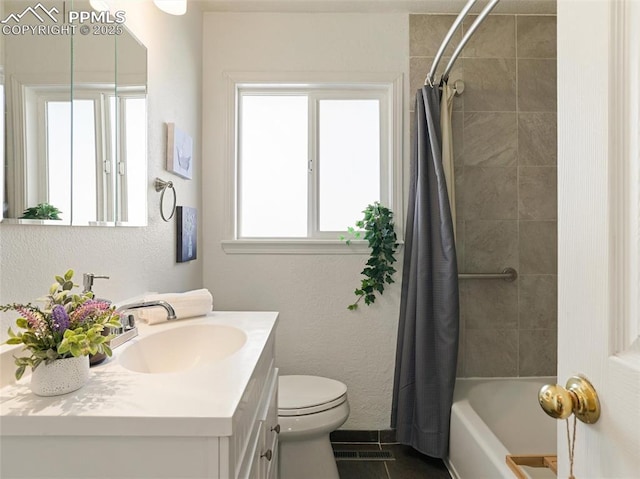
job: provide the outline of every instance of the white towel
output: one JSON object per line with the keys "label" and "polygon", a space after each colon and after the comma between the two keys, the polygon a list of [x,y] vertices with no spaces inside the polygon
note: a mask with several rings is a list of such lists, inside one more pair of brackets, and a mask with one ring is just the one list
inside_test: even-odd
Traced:
{"label": "white towel", "polygon": [[[213,299],[211,293],[206,289],[200,289],[181,293],[154,293],[144,295],[143,301],[151,301],[162,300],[167,302],[174,308],[177,319],[182,319],[204,315],[213,310]],[[153,308],[144,308],[137,311],[139,319],[150,325],[167,322],[167,312],[161,307]]]}

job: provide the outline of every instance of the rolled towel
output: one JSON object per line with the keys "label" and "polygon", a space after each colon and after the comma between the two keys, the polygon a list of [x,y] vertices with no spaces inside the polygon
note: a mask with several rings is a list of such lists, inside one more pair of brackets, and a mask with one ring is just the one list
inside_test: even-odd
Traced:
{"label": "rolled towel", "polygon": [[[157,293],[144,295],[143,301],[151,301],[162,300],[167,302],[174,308],[177,319],[182,319],[204,315],[211,311],[213,307],[213,299],[211,293],[206,289],[201,289],[180,293]],[[166,310],[160,307],[144,308],[137,311],[139,319],[150,325],[167,322],[167,314]]]}

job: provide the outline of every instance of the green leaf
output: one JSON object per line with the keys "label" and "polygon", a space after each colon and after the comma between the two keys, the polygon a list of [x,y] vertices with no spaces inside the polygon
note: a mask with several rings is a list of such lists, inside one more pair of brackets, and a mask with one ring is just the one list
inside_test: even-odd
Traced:
{"label": "green leaf", "polygon": [[352,227],[348,227],[348,232],[361,238],[364,229],[364,238],[368,243],[370,254],[365,266],[361,272],[364,277],[361,281],[361,285],[354,292],[358,298],[356,302],[348,307],[349,311],[357,308],[357,303],[363,298],[366,305],[374,303],[376,298],[376,293],[383,294],[386,285],[394,282],[391,276],[397,271],[392,266],[396,260],[394,255],[398,246],[393,221],[393,214],[390,209],[376,202],[367,206],[363,212],[364,218],[356,222],[357,231]]}
{"label": "green leaf", "polygon": [[66,281],[70,281],[72,278],[74,274],[74,270],[70,269],[65,273],[64,278]]}
{"label": "green leaf", "polygon": [[16,369],[15,376],[16,380],[20,380],[24,373],[26,369],[26,365],[21,365]]}
{"label": "green leaf", "polygon": [[62,286],[63,290],[68,291],[72,289],[73,289],[74,285],[73,282],[69,281],[65,281]]}
{"label": "green leaf", "polygon": [[22,340],[20,338],[16,337],[11,337],[13,338],[10,338],[4,343],[8,345],[13,345],[22,344]]}

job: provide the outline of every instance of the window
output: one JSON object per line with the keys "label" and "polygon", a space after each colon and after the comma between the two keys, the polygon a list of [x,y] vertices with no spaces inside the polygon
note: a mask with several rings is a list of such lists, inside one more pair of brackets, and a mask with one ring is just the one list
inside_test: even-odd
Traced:
{"label": "window", "polygon": [[235,240],[267,243],[281,241],[298,242],[339,240],[340,235],[362,217],[362,212],[368,204],[378,201],[392,208],[396,205],[399,188],[401,157],[397,133],[400,129],[398,115],[401,110],[398,99],[399,80],[393,82],[312,83],[234,83],[236,136],[232,147],[235,177],[233,236]]}
{"label": "window", "polygon": [[[146,110],[144,93],[138,87],[128,87],[127,91],[120,91],[116,97],[114,88],[97,86],[76,87],[72,102],[68,93],[57,87],[31,86],[24,89],[23,108],[26,127],[21,152],[25,159],[16,165],[29,180],[14,202],[20,205],[34,205],[41,202],[49,202],[61,210],[64,224],[84,225],[99,222],[127,221],[142,224],[145,217],[128,212],[127,201],[146,201],[146,192],[132,188],[146,177],[144,163],[137,160],[146,149]],[[120,127],[116,129],[116,118],[120,116]],[[128,161],[131,157],[138,161]]]}

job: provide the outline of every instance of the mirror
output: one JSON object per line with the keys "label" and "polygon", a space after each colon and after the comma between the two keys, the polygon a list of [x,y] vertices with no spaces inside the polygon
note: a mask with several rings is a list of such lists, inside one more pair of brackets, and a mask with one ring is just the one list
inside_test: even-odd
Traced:
{"label": "mirror", "polygon": [[[123,226],[144,226],[147,220],[146,101],[147,60],[146,49],[122,23],[115,23],[108,12],[83,23],[67,23],[71,12],[94,12],[87,0],[26,2],[20,1],[2,1],[3,33],[0,37],[2,99],[4,112],[4,144],[0,145],[4,160],[4,182],[3,221],[24,224]],[[35,26],[39,35],[25,30],[25,26]]]}

